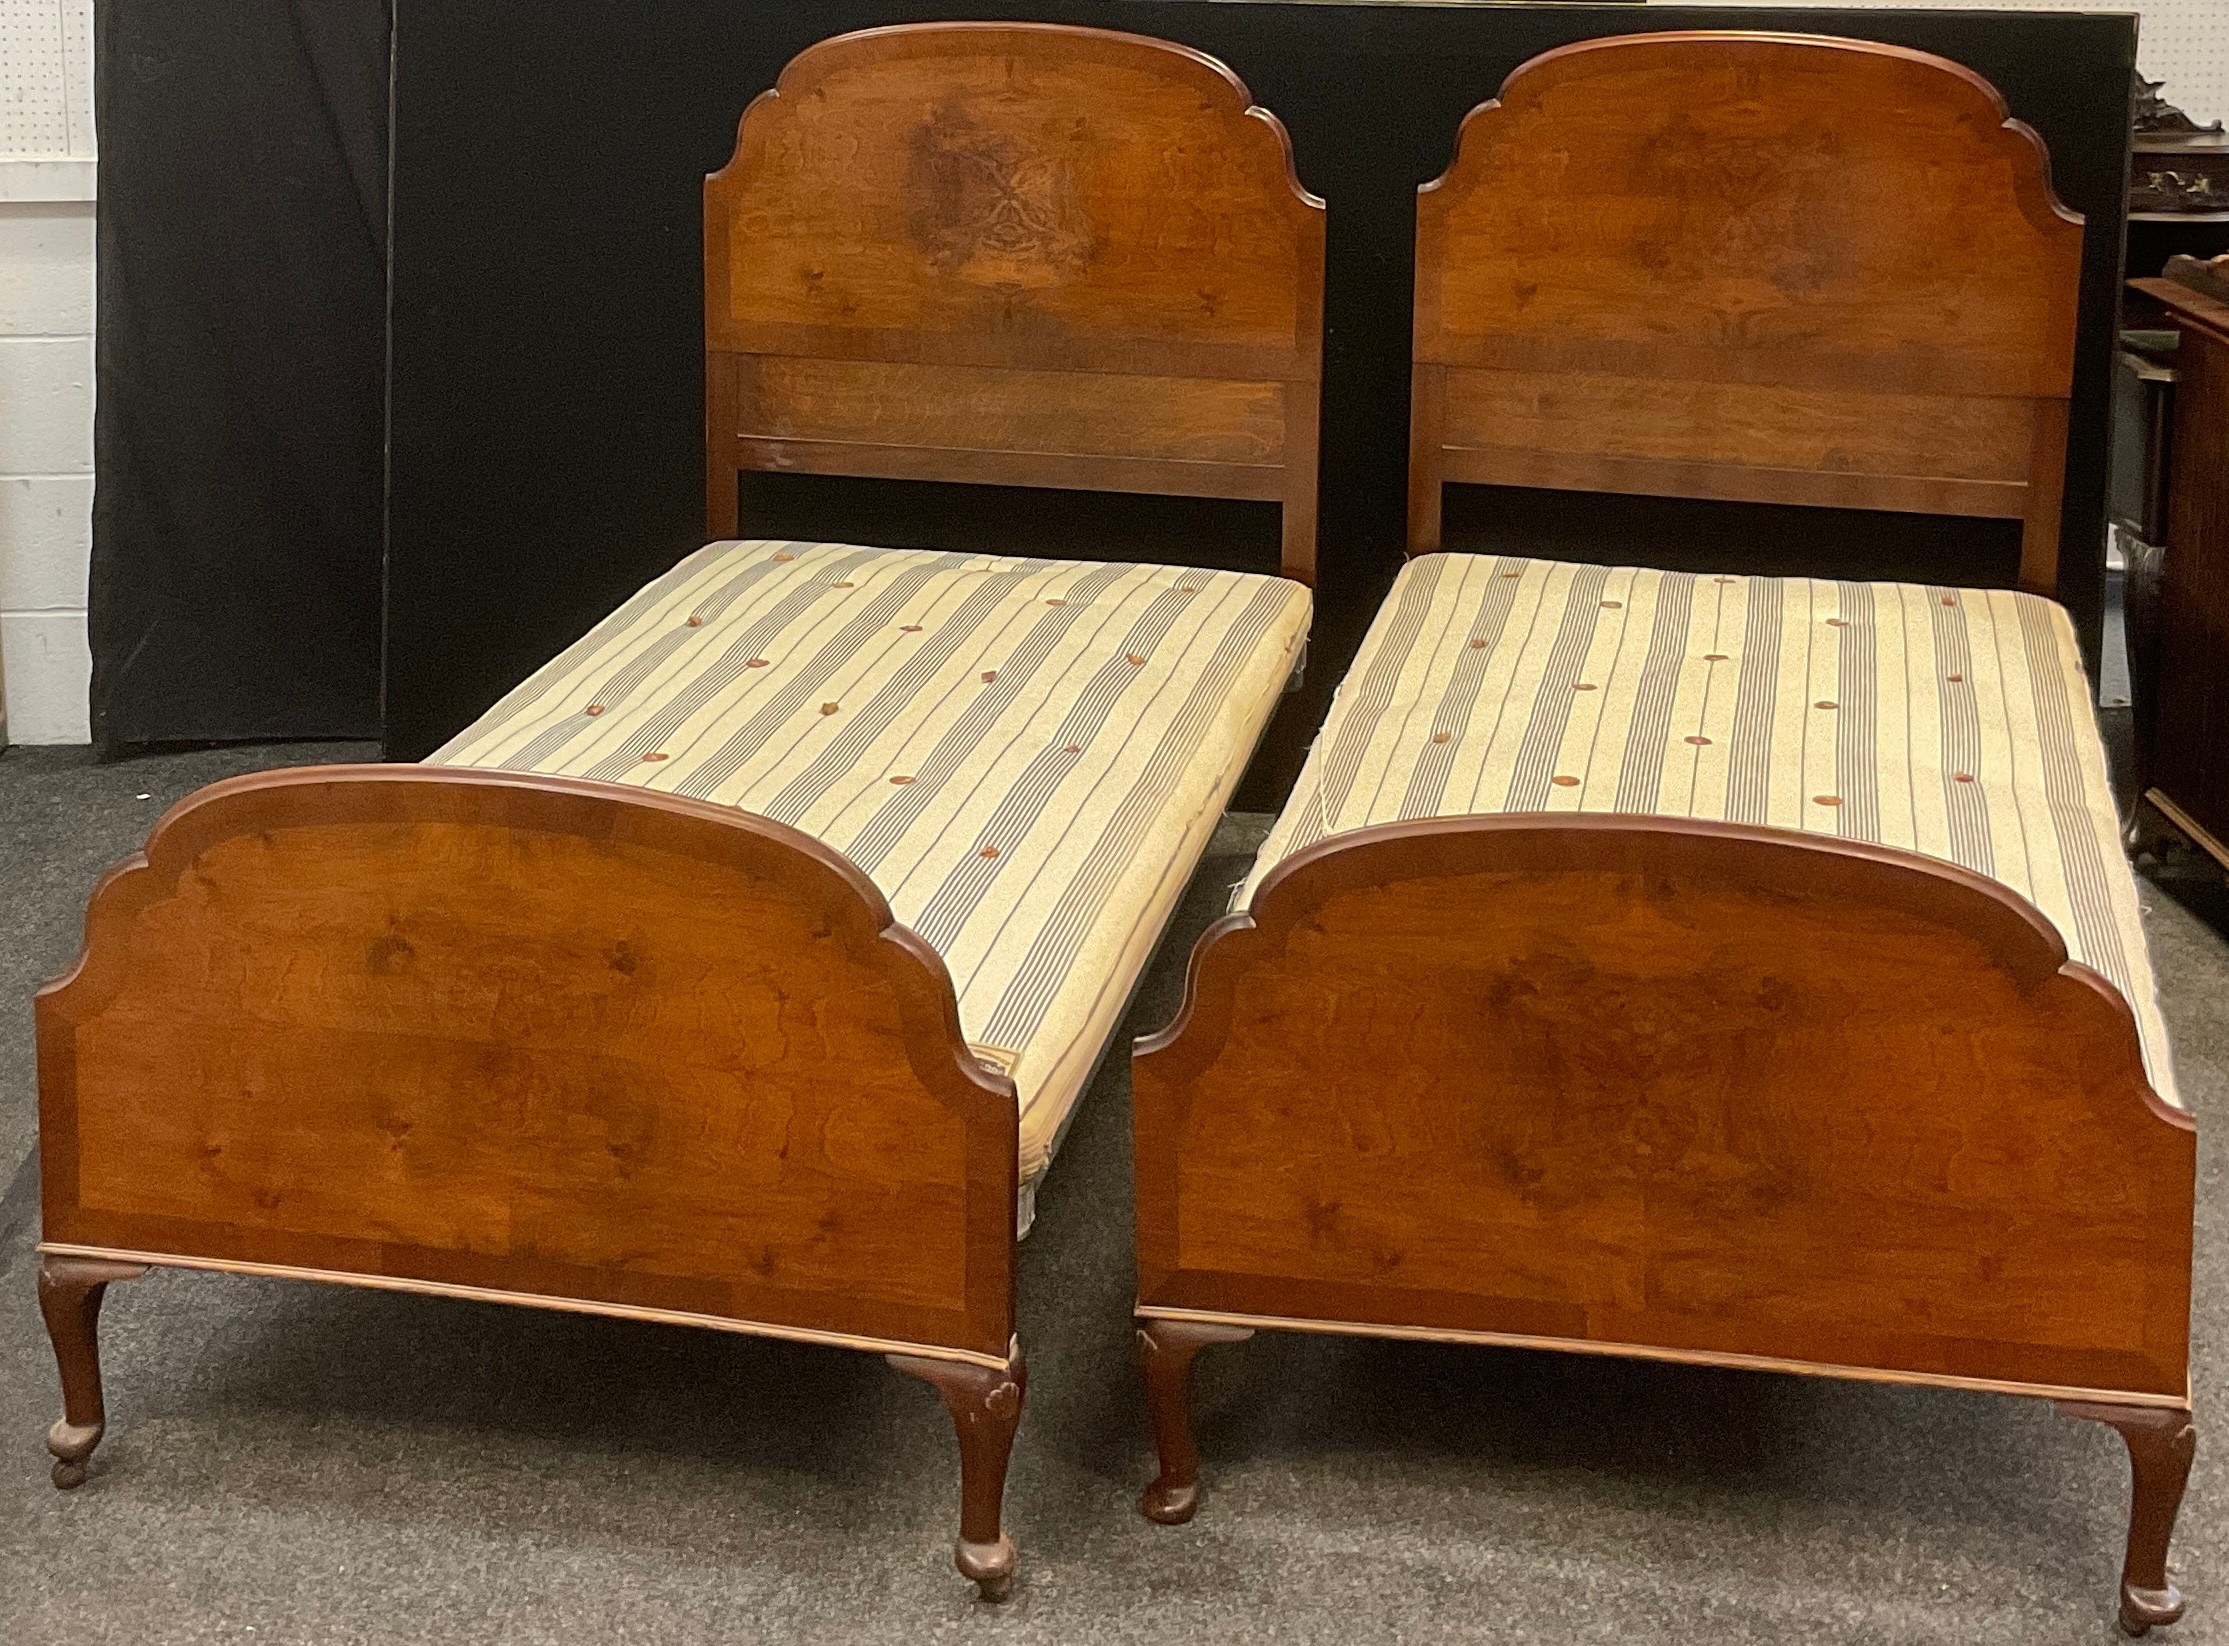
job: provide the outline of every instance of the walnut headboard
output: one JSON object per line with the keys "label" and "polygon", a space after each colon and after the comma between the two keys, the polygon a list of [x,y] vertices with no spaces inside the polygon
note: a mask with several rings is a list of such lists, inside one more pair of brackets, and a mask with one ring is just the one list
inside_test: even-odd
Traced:
{"label": "walnut headboard", "polygon": [[1323,205],[1297,182],[1285,129],[1221,63],[1168,41],[1072,26],[948,23],[881,28],[832,38],[803,51],[742,115],[733,158],[704,184],[708,531],[717,538],[736,532],[739,472],[769,470],[1274,500],[1283,504],[1282,571],[1313,582],[1324,228]]}
{"label": "walnut headboard", "polygon": [[2053,591],[2083,221],[2056,200],[2042,143],[1983,78],[1948,60],[1897,47],[1824,37],[1728,31],[1636,35],[1577,43],[1529,60],[1463,122],[1450,169],[1418,194],[1410,552],[1439,546],[1441,485],[1451,481],[2015,518],[2023,521],[2020,585]]}

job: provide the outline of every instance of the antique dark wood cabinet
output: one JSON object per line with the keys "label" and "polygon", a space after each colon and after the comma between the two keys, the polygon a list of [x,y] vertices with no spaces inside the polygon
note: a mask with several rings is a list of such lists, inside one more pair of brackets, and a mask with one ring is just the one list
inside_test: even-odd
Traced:
{"label": "antique dark wood cabinet", "polygon": [[2229,868],[2229,279],[2213,272],[2211,291],[2173,279],[2141,279],[2133,285],[2162,304],[2183,335],[2177,358],[2165,555],[2159,599],[2159,657],[2147,799],[2200,846]]}

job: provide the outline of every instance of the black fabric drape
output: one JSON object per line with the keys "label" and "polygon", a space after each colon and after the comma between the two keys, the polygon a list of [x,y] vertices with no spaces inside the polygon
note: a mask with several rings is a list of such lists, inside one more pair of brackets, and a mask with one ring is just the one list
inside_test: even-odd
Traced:
{"label": "black fabric drape", "polygon": [[96,14],[97,115],[101,139],[94,506],[90,601],[93,736],[104,746],[158,741],[373,736],[379,725],[387,121],[390,21],[388,0],[100,0]]}

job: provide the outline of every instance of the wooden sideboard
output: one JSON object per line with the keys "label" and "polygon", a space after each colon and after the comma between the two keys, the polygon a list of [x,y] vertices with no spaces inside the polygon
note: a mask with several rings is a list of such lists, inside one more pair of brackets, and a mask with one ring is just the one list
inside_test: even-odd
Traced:
{"label": "wooden sideboard", "polygon": [[2229,868],[2229,298],[2212,296],[2172,279],[2142,279],[2131,285],[2163,304],[2183,336],[2177,359],[2165,549],[2158,608],[2159,644],[2146,798],[2199,845]]}

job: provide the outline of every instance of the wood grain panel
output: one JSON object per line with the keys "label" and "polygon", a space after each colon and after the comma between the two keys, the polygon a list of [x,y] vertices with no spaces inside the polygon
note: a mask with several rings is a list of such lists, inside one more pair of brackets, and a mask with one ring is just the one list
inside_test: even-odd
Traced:
{"label": "wood grain panel", "polygon": [[1698,461],[1668,461],[1517,448],[1448,450],[1442,460],[1443,481],[1863,509],[1896,509],[1945,515],[2021,517],[2031,489],[2015,483],[1941,479]]}
{"label": "wood grain panel", "polygon": [[1284,455],[1285,384],[1096,372],[1063,372],[746,356],[739,360],[737,434],[785,440],[924,446],[942,442],[961,447],[1052,455],[1114,455],[1187,462],[1278,466]]}
{"label": "wood grain panel", "polygon": [[1951,866],[1886,848],[1687,820],[1503,815],[1397,824],[1338,836],[1294,857],[1201,942],[1179,1021],[1138,1048],[1135,1069],[1141,1306],[1494,1332],[2021,1383],[2181,1396],[2185,1391],[2195,1141],[2190,1119],[2151,1093],[2126,1003],[2067,955],[2049,922],[2001,886]]}
{"label": "wood grain panel", "polygon": [[708,532],[723,537],[737,529],[737,473],[766,469],[1278,500],[1283,505],[1282,572],[1313,582],[1322,322],[1323,205],[1298,184],[1285,131],[1226,67],[1182,45],[1116,32],[1045,24],[916,24],[844,35],[808,48],[743,114],[732,159],[704,183]]}
{"label": "wood grain panel", "polygon": [[707,181],[707,219],[726,235],[717,286],[708,286],[707,340],[748,351],[751,326],[795,326],[966,340],[982,364],[1000,364],[1034,340],[1120,370],[1128,342],[1215,343],[1280,351],[1297,372],[1311,354],[1321,319],[1293,276],[1320,232],[1320,209],[1292,179],[1287,139],[1222,65],[1178,45],[1101,31],[1008,24],[871,30],[826,41],[791,60],[777,86],[746,110],[731,164]]}
{"label": "wood grain panel", "polygon": [[[1448,172],[1419,192],[1414,359],[1423,366],[1489,368],[1536,378],[1584,374],[1562,398],[1574,414],[1539,426],[1546,451],[1656,463],[1723,463],[1727,452],[1697,439],[1702,419],[1725,419],[1726,446],[1747,442],[1749,464],[1883,479],[1859,507],[1931,508],[1912,477],[2025,481],[2029,493],[2007,512],[2026,519],[2022,585],[2047,592],[2054,580],[2062,452],[2035,438],[2070,392],[2082,225],[2052,194],[2043,145],[1984,80],[1952,62],[1901,48],[1821,37],[1728,31],[1637,35],[1577,43],[1530,60],[1464,121]],[[1448,431],[1421,416],[1412,428],[1413,495],[1441,484]],[[1438,545],[1437,508],[1412,508],[1411,552]],[[1846,483],[1813,498],[1784,486],[1784,501],[1852,502]],[[1571,449],[1590,394],[1598,442]],[[1584,468],[1549,485],[1593,484],[1604,475]],[[1675,495],[1753,495],[1703,483]],[[1937,441],[1935,463],[1915,470],[1913,452]]]}
{"label": "wood grain panel", "polygon": [[966,1053],[945,969],[854,868],[807,836],[730,809],[588,782],[443,768],[338,768],[269,774],[203,789],[162,821],[146,852],[95,892],[81,966],[38,1000],[48,1240],[69,1244],[392,1276],[734,1318],[1004,1355],[1009,1337],[1016,1116],[1012,1085]]}
{"label": "wood grain panel", "polygon": [[[1446,375],[1443,445],[1451,449],[1482,448],[1852,474],[2024,483],[2029,467],[2035,416],[2031,402],[2019,399],[1945,395],[1919,395],[1608,375],[1450,369]],[[2017,496],[2007,512],[2020,513]]]}

